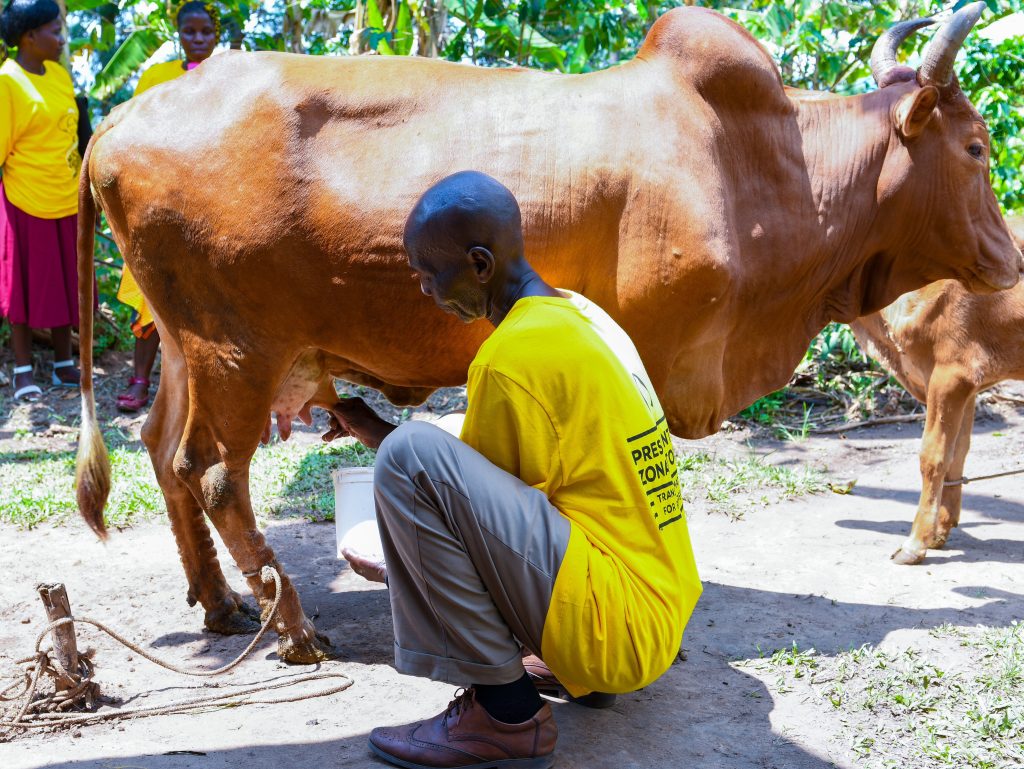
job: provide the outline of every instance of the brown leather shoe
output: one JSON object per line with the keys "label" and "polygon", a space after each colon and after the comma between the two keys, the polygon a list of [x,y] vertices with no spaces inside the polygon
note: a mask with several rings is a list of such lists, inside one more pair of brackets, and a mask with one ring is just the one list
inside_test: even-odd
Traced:
{"label": "brown leather shoe", "polygon": [[615,694],[599,692],[593,692],[574,698],[564,687],[544,662],[538,657],[532,654],[527,654],[522,661],[526,672],[540,695],[557,699],[561,699],[594,709],[603,709],[611,707],[615,704],[617,698]]}
{"label": "brown leather shoe", "polygon": [[394,728],[380,727],[373,729],[369,737],[370,748],[377,755],[395,765],[412,769],[548,769],[553,765],[557,729],[550,706],[546,702],[531,719],[520,724],[507,724],[493,719],[475,699],[475,691],[471,688],[457,695],[445,711],[433,718]]}

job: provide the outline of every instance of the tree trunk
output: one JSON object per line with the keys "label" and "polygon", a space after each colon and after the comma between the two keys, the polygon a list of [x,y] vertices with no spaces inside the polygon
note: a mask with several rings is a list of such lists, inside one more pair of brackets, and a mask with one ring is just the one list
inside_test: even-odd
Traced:
{"label": "tree trunk", "polygon": [[357,0],[355,10],[353,29],[350,39],[349,46],[349,51],[351,55],[356,55],[366,52],[367,48],[365,35],[364,33],[366,25],[366,1],[373,2],[373,0]]}
{"label": "tree trunk", "polygon": [[447,23],[447,8],[443,0],[425,0],[419,7],[420,16],[417,20],[417,54],[426,57],[437,58],[443,51],[443,43],[442,39]]}
{"label": "tree trunk", "polygon": [[64,38],[65,40],[60,59],[60,62],[65,68],[70,75],[72,71],[70,55],[70,37],[67,20],[67,13],[66,0],[56,0],[60,11],[63,27],[65,33]]}
{"label": "tree trunk", "polygon": [[283,25],[283,34],[286,44],[286,48],[289,52],[302,54],[306,53],[303,41],[303,10],[298,0],[292,0],[286,4]]}

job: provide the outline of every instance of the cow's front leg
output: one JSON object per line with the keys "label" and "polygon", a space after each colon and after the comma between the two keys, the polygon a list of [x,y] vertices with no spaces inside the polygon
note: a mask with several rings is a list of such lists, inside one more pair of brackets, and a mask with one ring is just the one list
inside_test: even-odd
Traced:
{"label": "cow's front leg", "polygon": [[[969,436],[973,423],[974,387],[966,378],[954,373],[936,370],[932,375],[928,388],[926,424],[920,454],[922,489],[918,508],[909,537],[892,557],[897,563],[907,565],[917,564],[923,561],[929,548],[938,548],[943,546],[954,523],[948,512],[943,516],[941,503],[945,495],[944,482],[951,472],[962,472],[963,458],[957,470],[954,463],[964,423],[969,422],[963,456],[969,447]],[[959,514],[959,491],[956,491],[956,518]],[[966,414],[969,406],[972,415],[969,421]]]}
{"label": "cow's front leg", "polygon": [[[318,633],[304,614],[296,590],[256,525],[249,494],[249,467],[271,405],[271,393],[255,393],[255,385],[267,379],[265,373],[272,372],[273,358],[257,360],[244,359],[253,367],[240,365],[233,369],[203,361],[190,362],[189,371],[213,371],[218,375],[190,383],[190,392],[194,393],[183,437],[174,459],[174,472],[199,499],[248,582],[264,613],[269,612],[274,596],[274,584],[265,585],[260,578],[262,568],[269,565],[280,574],[282,592],[274,626],[279,634],[279,655],[285,662],[311,663],[337,656],[328,638]],[[248,397],[214,398],[219,393],[244,393]],[[202,402],[205,395],[211,402]]]}
{"label": "cow's front leg", "polygon": [[205,611],[204,625],[212,632],[223,634],[246,634],[258,631],[260,613],[229,586],[223,574],[203,511],[197,498],[173,471],[173,459],[182,437],[188,409],[187,382],[182,358],[173,341],[165,339],[162,344],[163,354],[161,381],[155,401],[142,430],[142,439],[148,451],[165,500],[171,525],[187,580],[187,600],[190,606],[200,603]]}

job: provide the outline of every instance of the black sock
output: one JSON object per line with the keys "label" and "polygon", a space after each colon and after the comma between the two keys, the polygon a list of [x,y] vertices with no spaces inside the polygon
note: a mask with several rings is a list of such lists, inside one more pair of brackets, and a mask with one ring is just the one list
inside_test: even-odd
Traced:
{"label": "black sock", "polygon": [[508,684],[492,685],[474,684],[472,688],[476,691],[476,699],[491,717],[503,723],[516,724],[525,722],[538,712],[543,702],[525,671],[521,678]]}

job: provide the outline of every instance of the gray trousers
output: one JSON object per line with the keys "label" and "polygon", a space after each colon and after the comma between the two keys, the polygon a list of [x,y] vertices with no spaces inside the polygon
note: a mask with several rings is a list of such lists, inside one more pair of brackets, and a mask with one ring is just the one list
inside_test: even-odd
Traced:
{"label": "gray trousers", "polygon": [[570,524],[542,493],[494,465],[471,447],[435,426],[420,422],[406,422],[389,435],[378,449],[374,480],[377,515],[386,559],[395,637],[395,664],[399,672],[458,684],[503,684],[522,677],[521,647],[539,654],[552,589],[568,543]]}

